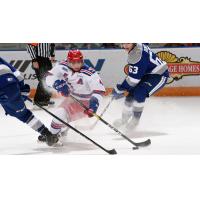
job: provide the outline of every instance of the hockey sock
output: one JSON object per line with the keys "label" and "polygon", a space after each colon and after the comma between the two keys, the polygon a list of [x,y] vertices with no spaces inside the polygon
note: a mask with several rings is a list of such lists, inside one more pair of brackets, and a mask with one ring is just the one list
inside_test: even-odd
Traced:
{"label": "hockey sock", "polygon": [[140,102],[142,103],[135,101],[134,100],[133,107],[133,114],[134,118],[138,119],[138,121],[141,117],[144,107],[144,102]]}
{"label": "hockey sock", "polygon": [[45,125],[32,114],[28,119],[26,122],[27,125],[35,131],[41,134],[42,134],[44,129],[46,128]]}
{"label": "hockey sock", "polygon": [[[61,129],[65,127],[65,125],[64,125],[59,121],[57,119],[53,119],[51,125],[50,130],[52,133],[53,134],[58,134],[61,130]],[[57,116],[64,121],[68,121],[68,115],[64,108],[58,108],[55,115]]]}
{"label": "hockey sock", "polygon": [[128,121],[132,115],[132,111],[133,99],[129,100],[131,99],[129,98],[130,99],[126,98],[122,112],[122,120],[124,121]]}

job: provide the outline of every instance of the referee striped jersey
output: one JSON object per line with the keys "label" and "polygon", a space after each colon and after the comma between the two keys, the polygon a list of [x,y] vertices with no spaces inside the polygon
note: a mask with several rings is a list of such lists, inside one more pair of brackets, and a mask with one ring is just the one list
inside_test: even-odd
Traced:
{"label": "referee striped jersey", "polygon": [[36,60],[38,56],[39,57],[46,57],[44,58],[54,57],[55,55],[55,44],[53,43],[28,43],[27,46],[27,50],[30,55],[32,60]]}

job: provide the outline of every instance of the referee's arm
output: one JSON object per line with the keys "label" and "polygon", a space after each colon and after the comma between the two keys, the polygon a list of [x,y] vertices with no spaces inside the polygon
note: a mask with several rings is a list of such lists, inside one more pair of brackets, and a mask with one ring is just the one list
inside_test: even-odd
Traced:
{"label": "referee's arm", "polygon": [[31,59],[32,59],[32,63],[34,68],[37,69],[39,68],[39,65],[37,61],[36,48],[37,47],[29,43],[27,45],[27,50],[30,55]]}
{"label": "referee's arm", "polygon": [[50,46],[50,58],[51,62],[55,62],[55,43],[51,43]]}

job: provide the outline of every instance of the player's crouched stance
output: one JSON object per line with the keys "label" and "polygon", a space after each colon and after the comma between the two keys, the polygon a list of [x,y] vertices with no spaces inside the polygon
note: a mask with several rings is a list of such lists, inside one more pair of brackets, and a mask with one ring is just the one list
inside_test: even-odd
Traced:
{"label": "player's crouched stance", "polygon": [[30,91],[30,86],[26,84],[24,84],[24,81],[19,71],[18,72],[15,68],[0,57],[0,103],[4,109],[7,116],[7,114],[16,118],[24,123],[25,123],[35,131],[36,131],[42,135],[45,135],[46,139],[45,142],[50,146],[54,145],[53,144],[58,142],[58,137],[55,135],[51,134],[51,133],[44,125],[41,121],[36,118],[30,110],[26,108],[24,101],[26,100],[28,95]]}
{"label": "player's crouched stance", "polygon": [[[56,115],[64,121],[71,122],[88,116],[91,117],[94,115],[91,113],[96,113],[97,110],[102,99],[102,95],[104,94],[105,90],[104,86],[99,76],[93,68],[89,67],[84,64],[83,57],[82,53],[78,50],[70,50],[67,55],[67,59],[54,66],[54,67],[48,74],[46,78],[46,82],[48,86],[55,89],[59,93],[66,97],[57,110]],[[59,134],[64,126],[58,119],[53,119],[51,125],[50,131],[54,134]],[[77,99],[81,101],[90,109],[84,110],[78,103],[73,100],[69,95],[71,95]]]}
{"label": "player's crouched stance", "polygon": [[118,84],[113,91],[113,94],[116,100],[124,96],[124,92],[128,90],[128,95],[125,99],[124,107],[123,109],[121,118],[114,122],[114,126],[118,127],[125,126],[128,131],[133,129],[138,124],[142,114],[146,98],[147,98],[165,86],[166,83],[169,76],[167,64],[163,61],[158,58],[157,55],[150,50],[149,47],[143,44],[129,43],[125,43],[127,44],[122,44],[123,48],[128,52],[128,71],[126,79],[124,80],[122,84]]}

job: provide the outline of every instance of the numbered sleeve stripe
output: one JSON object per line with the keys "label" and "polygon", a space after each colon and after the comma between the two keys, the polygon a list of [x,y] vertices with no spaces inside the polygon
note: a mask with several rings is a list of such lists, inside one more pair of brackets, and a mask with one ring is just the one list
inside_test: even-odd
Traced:
{"label": "numbered sleeve stripe", "polygon": [[127,83],[131,86],[133,86],[137,85],[140,81],[140,79],[136,79],[129,76],[126,78]]}

